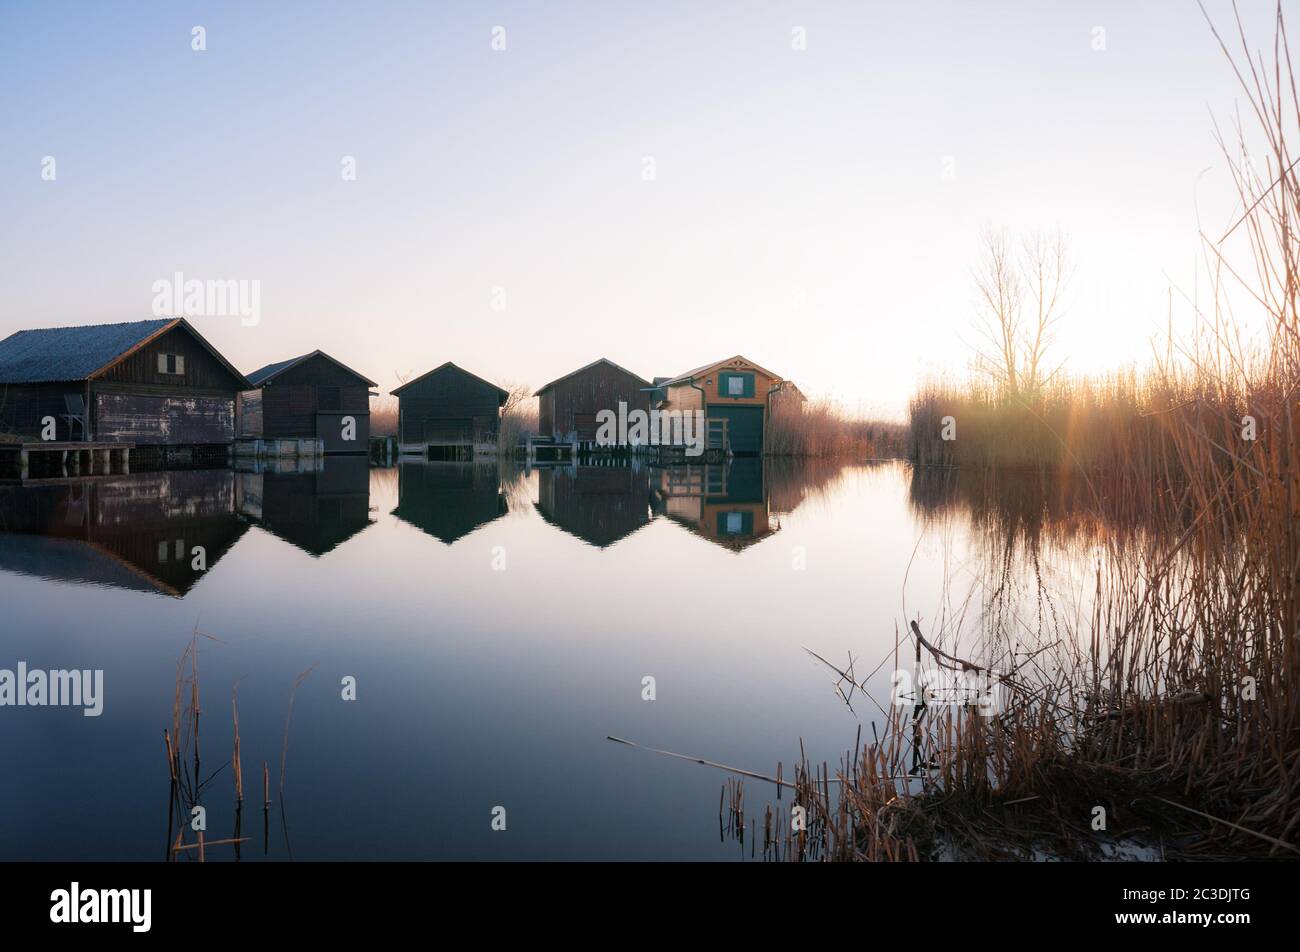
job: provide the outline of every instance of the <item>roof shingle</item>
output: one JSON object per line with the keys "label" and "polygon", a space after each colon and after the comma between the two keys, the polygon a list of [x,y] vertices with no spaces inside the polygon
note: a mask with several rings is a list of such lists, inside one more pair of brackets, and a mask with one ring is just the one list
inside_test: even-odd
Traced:
{"label": "roof shingle", "polygon": [[171,323],[174,319],[162,318],[127,323],[21,330],[0,341],[0,384],[78,381],[86,379]]}

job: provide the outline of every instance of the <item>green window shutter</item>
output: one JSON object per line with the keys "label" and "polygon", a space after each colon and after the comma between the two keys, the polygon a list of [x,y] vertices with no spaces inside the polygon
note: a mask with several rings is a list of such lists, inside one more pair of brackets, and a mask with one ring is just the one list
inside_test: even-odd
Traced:
{"label": "green window shutter", "polygon": [[752,398],[755,394],[755,379],[753,373],[722,372],[719,376],[719,388],[720,396],[733,399],[746,398]]}

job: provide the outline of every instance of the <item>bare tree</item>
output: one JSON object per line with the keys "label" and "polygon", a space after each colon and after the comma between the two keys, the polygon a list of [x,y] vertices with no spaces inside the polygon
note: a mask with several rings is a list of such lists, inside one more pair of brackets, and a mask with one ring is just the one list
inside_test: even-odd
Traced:
{"label": "bare tree", "polygon": [[1002,232],[987,230],[983,236],[984,259],[974,273],[978,299],[976,367],[991,377],[1000,391],[1012,397],[1029,398],[1041,391],[1061,368],[1050,366],[1050,353],[1064,308],[1063,300],[1072,272],[1066,239],[1060,232],[1032,234],[1016,245]]}

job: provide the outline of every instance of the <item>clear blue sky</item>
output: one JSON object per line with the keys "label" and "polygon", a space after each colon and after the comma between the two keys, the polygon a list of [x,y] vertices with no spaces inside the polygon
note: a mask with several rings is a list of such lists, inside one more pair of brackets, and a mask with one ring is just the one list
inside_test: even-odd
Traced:
{"label": "clear blue sky", "polygon": [[[1026,230],[1060,227],[1070,236],[1078,268],[1061,350],[1078,371],[1145,357],[1150,336],[1165,325],[1170,281],[1190,292],[1195,282],[1196,209],[1217,228],[1231,216],[1230,182],[1213,139],[1210,112],[1228,118],[1237,95],[1232,77],[1194,3],[553,2],[487,3],[4,2],[0,7],[0,337],[24,327],[148,318],[154,282],[181,270],[188,278],[260,280],[262,323],[251,328],[230,317],[195,322],[242,370],[321,347],[389,388],[399,375],[453,360],[491,379],[539,384],[603,355],[648,376],[673,373],[738,352],[850,407],[897,413],[920,376],[964,370],[973,301],[970,273],[984,224]],[[1269,45],[1271,3],[1246,3],[1259,46]],[[206,52],[191,50],[192,26],[206,28]],[[357,181],[342,180],[341,159],[356,156]],[[41,162],[55,156],[57,180],[41,181]],[[491,50],[493,27],[505,27],[506,51]],[[806,29],[807,50],[792,50],[793,28]],[[643,158],[654,157],[656,179],[643,181]],[[505,310],[493,310],[493,288],[505,289]],[[1093,50],[1096,26],[1105,29],[1105,50]],[[1229,7],[1207,4],[1226,25]]]}

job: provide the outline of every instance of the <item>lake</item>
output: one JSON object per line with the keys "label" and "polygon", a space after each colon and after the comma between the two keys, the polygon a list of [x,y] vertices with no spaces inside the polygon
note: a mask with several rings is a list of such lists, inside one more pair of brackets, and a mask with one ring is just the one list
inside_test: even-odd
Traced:
{"label": "lake", "polygon": [[[330,456],[316,471],[199,469],[0,485],[0,668],[103,670],[102,714],[87,718],[79,707],[0,707],[0,860],[163,859],[167,852],[169,780],[163,733],[172,727],[178,661],[198,629],[203,794],[209,841],[231,836],[234,814],[232,694],[236,684],[245,798],[241,859],[748,859],[751,847],[720,836],[718,806],[726,772],[610,741],[609,736],[770,775],[805,754],[834,767],[888,706],[894,647],[910,617],[977,625],[990,533],[902,462],[858,464],[737,459],[727,466],[583,465],[500,473],[495,466],[413,462],[373,469],[362,459]],[[874,697],[839,697],[835,673],[805,647],[870,683]],[[274,803],[263,831],[263,762]],[[771,786],[747,780],[756,802],[770,799]],[[230,847],[212,846],[208,860],[233,858]]]}

